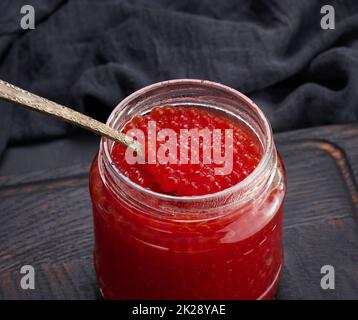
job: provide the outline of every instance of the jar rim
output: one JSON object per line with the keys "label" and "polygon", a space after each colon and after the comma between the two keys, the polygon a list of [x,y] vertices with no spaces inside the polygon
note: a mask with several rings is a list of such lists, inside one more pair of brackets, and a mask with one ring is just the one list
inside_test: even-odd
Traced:
{"label": "jar rim", "polygon": [[273,147],[273,137],[271,125],[263,112],[250,98],[238,91],[230,87],[213,81],[196,79],[175,79],[155,83],[138,90],[134,92],[121,101],[114,109],[108,118],[106,124],[112,127],[112,124],[118,116],[118,111],[125,107],[129,102],[138,98],[155,89],[179,85],[202,85],[225,91],[250,105],[258,115],[263,124],[263,128],[265,141],[262,141],[263,145],[263,154],[256,168],[246,177],[235,185],[217,192],[202,195],[186,196],[180,196],[170,195],[153,191],[145,188],[136,183],[123,174],[114,164],[112,160],[109,144],[110,139],[102,136],[100,144],[100,150],[103,150],[106,159],[108,159],[109,167],[115,177],[123,181],[131,187],[149,196],[154,197],[159,200],[181,202],[204,201],[209,201],[219,197],[224,197],[229,194],[238,192],[246,188],[255,181],[258,177],[264,173],[270,161]]}

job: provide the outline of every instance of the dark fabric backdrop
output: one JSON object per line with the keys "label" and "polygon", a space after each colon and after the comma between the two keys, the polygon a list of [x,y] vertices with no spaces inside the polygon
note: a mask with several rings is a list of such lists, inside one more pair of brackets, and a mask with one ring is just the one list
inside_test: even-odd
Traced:
{"label": "dark fabric backdrop", "polygon": [[[28,1],[0,0],[0,78],[96,117],[104,121],[113,107],[123,98],[135,90],[154,82],[176,78],[197,78],[213,80],[233,87],[247,94],[261,106],[269,117],[275,130],[279,131],[335,123],[353,122],[358,120],[358,0],[325,1],[305,0],[245,0],[179,0],[42,0]],[[63,136],[73,132],[73,128],[54,119],[0,101],[0,156],[9,142],[25,142]],[[36,9],[36,29],[25,31],[20,28],[20,6],[31,3]],[[336,30],[322,30],[320,26],[322,4],[332,4],[336,12]]]}

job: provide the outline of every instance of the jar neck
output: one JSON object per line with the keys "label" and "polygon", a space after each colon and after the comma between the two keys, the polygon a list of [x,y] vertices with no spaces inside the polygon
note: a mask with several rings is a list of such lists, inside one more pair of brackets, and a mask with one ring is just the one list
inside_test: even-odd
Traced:
{"label": "jar neck", "polygon": [[187,105],[210,109],[227,117],[234,118],[245,123],[256,135],[262,146],[262,157],[257,167],[244,180],[233,186],[216,193],[199,196],[181,197],[153,192],[136,184],[120,172],[113,164],[111,157],[111,152],[114,142],[106,138],[101,139],[98,161],[99,169],[102,180],[108,189],[122,202],[124,198],[127,206],[131,206],[144,213],[158,216],[164,218],[178,220],[197,216],[199,220],[212,218],[224,215],[238,208],[243,209],[248,206],[259,206],[260,202],[265,200],[273,181],[277,164],[277,154],[273,142],[272,131],[268,121],[260,109],[247,97],[235,90],[217,83],[199,80],[188,80],[184,79],[162,82],[144,88],[130,95],[115,108],[107,122],[109,126],[119,130],[135,115],[148,113],[152,108],[167,105]]}

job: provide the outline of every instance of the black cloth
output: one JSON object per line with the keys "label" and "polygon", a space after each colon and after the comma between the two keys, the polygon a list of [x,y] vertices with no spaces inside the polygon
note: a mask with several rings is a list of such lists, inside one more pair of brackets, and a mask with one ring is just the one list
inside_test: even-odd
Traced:
{"label": "black cloth", "polygon": [[[0,78],[48,98],[104,120],[119,101],[132,92],[154,82],[177,78],[199,78],[220,82],[244,92],[257,102],[270,118],[273,128],[277,131],[335,123],[353,122],[358,120],[358,0],[325,1],[303,0],[298,1],[288,0],[181,0],[44,0],[40,1],[0,0]],[[70,133],[73,128],[59,121],[5,102],[0,101],[0,155],[9,142],[23,142],[62,136]],[[36,29],[24,31],[20,27],[20,7],[25,4],[33,4],[36,14]],[[320,26],[321,16],[320,9],[323,4],[332,4],[335,9],[335,30],[322,30]]]}

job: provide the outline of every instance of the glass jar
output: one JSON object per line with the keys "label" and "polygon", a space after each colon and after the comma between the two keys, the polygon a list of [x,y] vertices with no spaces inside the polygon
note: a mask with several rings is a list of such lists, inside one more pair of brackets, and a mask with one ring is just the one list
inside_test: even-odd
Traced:
{"label": "glass jar", "polygon": [[112,141],[102,137],[98,154],[93,162],[90,173],[90,192],[92,201],[95,233],[94,264],[100,288],[104,298],[111,299],[272,299],[277,289],[283,263],[282,232],[283,201],[286,189],[284,168],[275,148],[270,124],[260,109],[247,97],[235,90],[220,84],[207,81],[182,79],[157,83],[139,90],[122,101],[114,110],[108,120],[107,125],[120,130],[135,115],[148,113],[152,108],[166,105],[177,106],[188,105],[206,109],[246,123],[257,136],[262,145],[263,155],[256,169],[246,178],[237,184],[219,192],[200,196],[180,197],[157,193],[143,188],[130,180],[115,167],[111,159]]}

